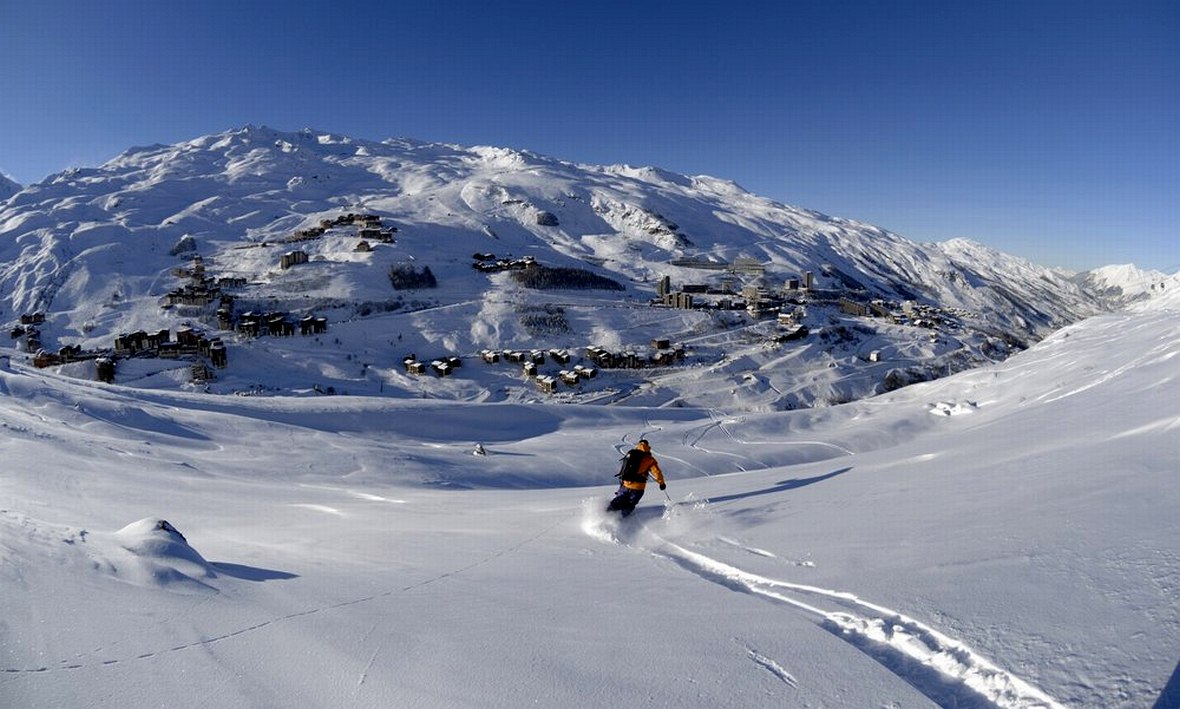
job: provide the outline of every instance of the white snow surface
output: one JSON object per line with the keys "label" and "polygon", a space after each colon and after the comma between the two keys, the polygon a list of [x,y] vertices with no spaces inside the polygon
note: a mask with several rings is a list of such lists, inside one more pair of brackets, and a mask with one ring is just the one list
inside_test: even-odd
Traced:
{"label": "white snow surface", "polygon": [[[102,384],[27,366],[17,355],[0,361],[0,707],[602,707],[1059,707],[1176,707],[1180,600],[1180,305],[1170,294],[1135,309],[1079,321],[1005,361],[861,401],[818,409],[772,412],[381,398],[227,396]],[[667,497],[652,486],[634,516],[623,521],[603,513],[619,454],[645,435],[668,477]]]}

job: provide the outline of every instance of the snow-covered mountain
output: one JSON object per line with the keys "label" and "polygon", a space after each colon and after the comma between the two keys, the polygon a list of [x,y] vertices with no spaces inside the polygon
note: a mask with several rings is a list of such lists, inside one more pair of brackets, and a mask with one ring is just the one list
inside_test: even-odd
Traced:
{"label": "snow-covered mountain", "polygon": [[[0,210],[0,304],[15,326],[18,316],[43,313],[34,341],[17,340],[26,353],[70,347],[101,353],[121,334],[195,326],[225,340],[232,362],[211,386],[217,391],[272,388],[267,371],[300,369],[307,389],[423,395],[421,380],[404,376],[402,358],[475,357],[482,349],[567,349],[577,354],[594,345],[647,357],[649,343],[662,339],[687,345],[683,367],[577,388],[588,399],[632,400],[641,388],[647,403],[728,403],[736,396],[751,408],[787,408],[843,401],[999,359],[1104,306],[1089,290],[1062,274],[963,240],[923,245],[876,227],[777,203],[717,178],[681,176],[653,168],[578,165],[519,150],[432,144],[408,140],[366,141],[309,130],[292,133],[251,126],[178,144],[133,148],[99,168],[69,170],[19,192]],[[239,314],[250,311],[327,318],[328,339],[260,340],[238,335]],[[523,263],[526,259],[622,290],[527,289],[508,272],[472,268],[476,257]],[[432,395],[483,400],[535,395],[516,375],[472,374],[469,367],[453,382],[430,387]],[[137,363],[123,367],[119,381],[140,386],[174,386],[189,381],[187,372]],[[233,298],[235,314],[218,321],[219,297],[197,305],[176,292],[202,278],[221,283],[216,294]],[[649,306],[665,276],[671,291],[691,291],[709,310]],[[428,270],[438,287],[394,289],[390,272],[420,274]],[[372,214],[378,221],[370,239],[343,216]],[[685,402],[678,380],[712,380]],[[283,254],[301,250],[308,261],[288,268]],[[800,343],[784,344],[791,334],[805,334]],[[812,286],[787,290],[794,280]]]}
{"label": "snow-covered mountain", "polygon": [[1122,264],[1103,267],[1076,275],[1075,280],[1086,289],[1121,304],[1140,301],[1161,296],[1171,291],[1180,290],[1180,273],[1170,275],[1157,271],[1140,269],[1132,264]]}

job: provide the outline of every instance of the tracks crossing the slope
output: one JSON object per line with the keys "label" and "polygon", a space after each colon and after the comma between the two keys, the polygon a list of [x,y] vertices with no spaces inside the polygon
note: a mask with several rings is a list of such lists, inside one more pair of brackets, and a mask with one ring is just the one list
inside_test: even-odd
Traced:
{"label": "tracks crossing the slope", "polygon": [[[1064,709],[1064,706],[1034,686],[976,653],[967,644],[899,611],[863,599],[852,593],[785,581],[754,574],[662,538],[650,529],[622,540],[609,531],[609,523],[596,525],[589,520],[583,529],[592,536],[634,548],[671,563],[696,576],[736,592],[758,596],[811,616],[819,625],[869,656],[939,705],[985,709]],[[799,682],[770,658],[750,650],[750,658],[794,688]]]}

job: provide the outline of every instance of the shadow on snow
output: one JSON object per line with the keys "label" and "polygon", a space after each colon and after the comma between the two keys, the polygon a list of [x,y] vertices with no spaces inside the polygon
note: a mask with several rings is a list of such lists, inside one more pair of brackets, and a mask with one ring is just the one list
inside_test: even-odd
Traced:
{"label": "shadow on snow", "polygon": [[211,562],[210,566],[219,572],[232,577],[252,581],[284,580],[298,578],[298,574],[223,562]]}
{"label": "shadow on snow", "polygon": [[849,466],[826,474],[809,478],[784,480],[768,488],[746,492],[707,498],[707,502],[714,504],[748,498],[763,495],[783,492],[822,482],[852,470],[853,468]]}

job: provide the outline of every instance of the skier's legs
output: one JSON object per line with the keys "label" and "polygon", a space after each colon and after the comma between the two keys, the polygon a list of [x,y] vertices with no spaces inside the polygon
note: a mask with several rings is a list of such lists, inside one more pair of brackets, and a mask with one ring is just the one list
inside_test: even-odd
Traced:
{"label": "skier's legs", "polygon": [[644,490],[633,490],[621,485],[615,496],[608,505],[608,511],[617,511],[621,512],[622,516],[627,516],[632,512],[644,494]]}

